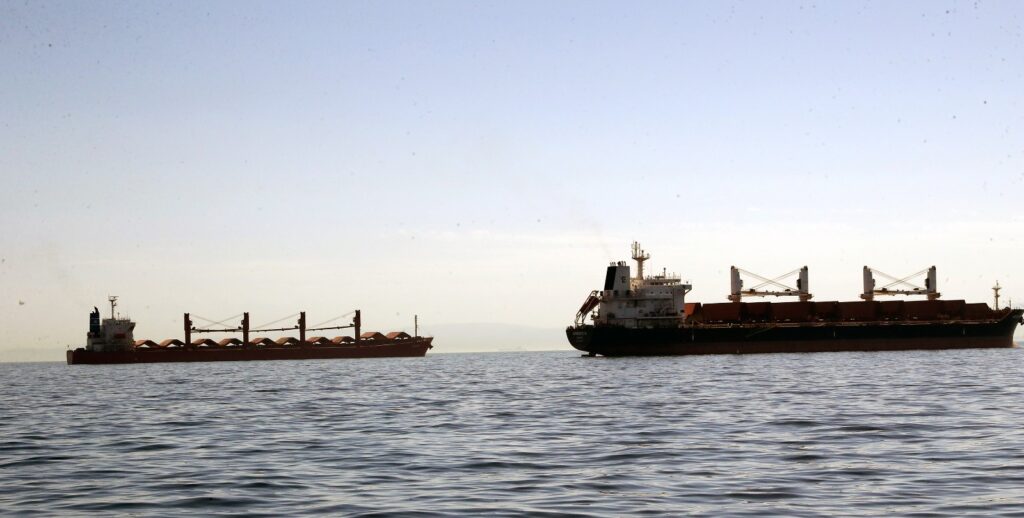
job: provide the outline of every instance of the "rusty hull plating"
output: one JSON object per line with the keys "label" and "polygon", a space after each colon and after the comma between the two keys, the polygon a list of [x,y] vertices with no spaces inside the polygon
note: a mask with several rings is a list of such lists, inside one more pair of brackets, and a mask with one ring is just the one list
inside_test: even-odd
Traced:
{"label": "rusty hull plating", "polygon": [[[323,327],[307,328],[306,313],[301,311],[296,325],[287,327],[250,329],[249,313],[243,313],[238,327],[228,327],[222,322],[211,322],[212,327],[196,328],[189,313],[184,313],[184,340],[169,339],[158,342],[151,340],[133,340],[132,331],[135,325],[130,319],[121,317],[115,313],[116,297],[110,297],[111,317],[100,322],[99,310],[95,308],[90,316],[90,325],[86,347],[67,351],[67,364],[159,363],[173,362],[288,360],[352,358],[423,357],[432,346],[432,337],[418,337],[418,316],[417,321],[417,337],[403,332],[392,332],[385,335],[378,332],[361,332],[361,311],[355,309],[351,324]],[[306,337],[307,332],[342,329],[353,328],[353,336],[338,336],[331,338],[320,336]],[[297,330],[300,337],[283,336],[275,340],[265,337],[250,338],[250,332],[276,332]],[[207,338],[192,339],[193,333],[240,333],[242,338],[232,337],[215,340]]]}

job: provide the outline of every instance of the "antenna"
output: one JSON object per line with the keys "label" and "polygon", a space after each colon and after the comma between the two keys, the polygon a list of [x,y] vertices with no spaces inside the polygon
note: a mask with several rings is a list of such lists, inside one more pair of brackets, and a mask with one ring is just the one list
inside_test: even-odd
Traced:
{"label": "antenna", "polygon": [[115,313],[116,302],[118,298],[118,296],[114,296],[112,295],[107,297],[110,303],[111,307],[111,318],[114,319],[116,318]]}
{"label": "antenna", "polygon": [[637,262],[637,280],[643,280],[643,263],[650,258],[650,255],[643,250],[638,242],[634,241],[632,245],[632,259]]}

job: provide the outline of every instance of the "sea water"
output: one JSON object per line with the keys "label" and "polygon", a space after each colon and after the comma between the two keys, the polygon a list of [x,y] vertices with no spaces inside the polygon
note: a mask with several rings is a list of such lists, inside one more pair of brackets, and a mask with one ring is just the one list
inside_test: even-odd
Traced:
{"label": "sea water", "polygon": [[426,358],[89,366],[52,363],[0,364],[0,513],[31,516],[116,515],[148,516],[241,515],[480,515],[565,514],[585,516],[660,515],[837,515],[1024,516],[1024,349],[1007,349],[605,359],[581,357],[573,352],[430,354]]}

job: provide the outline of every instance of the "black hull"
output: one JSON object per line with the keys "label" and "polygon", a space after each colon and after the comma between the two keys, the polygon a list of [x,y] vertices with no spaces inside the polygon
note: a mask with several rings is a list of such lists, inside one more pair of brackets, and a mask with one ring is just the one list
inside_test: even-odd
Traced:
{"label": "black hull", "polygon": [[566,331],[569,342],[574,348],[593,355],[614,356],[643,356],[666,355],[789,353],[804,352],[875,351],[926,349],[1005,348],[1014,347],[1012,337],[1024,310],[1012,310],[1005,313],[1000,319],[980,321],[903,322],[846,323],[828,322],[797,324],[760,324],[634,329],[615,326],[588,326],[569,327]]}

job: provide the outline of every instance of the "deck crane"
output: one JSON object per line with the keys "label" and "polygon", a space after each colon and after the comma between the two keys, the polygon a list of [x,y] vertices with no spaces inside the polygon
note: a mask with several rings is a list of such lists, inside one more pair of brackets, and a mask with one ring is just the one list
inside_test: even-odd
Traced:
{"label": "deck crane", "polygon": [[[937,280],[936,267],[933,266],[902,278],[898,278],[868,266],[863,266],[863,292],[860,297],[865,300],[872,301],[876,295],[926,295],[928,300],[936,300],[942,295],[937,290]],[[876,283],[874,278],[876,274],[889,280],[888,284],[876,289]],[[910,282],[909,280],[925,274],[925,283],[923,287]]]}
{"label": "deck crane", "polygon": [[[771,279],[766,278],[748,271],[732,266],[731,271],[731,292],[727,299],[734,302],[740,302],[743,297],[758,296],[798,296],[800,301],[809,301],[813,296],[809,291],[808,267],[806,266]],[[747,290],[743,290],[743,283],[741,273],[754,278],[762,282]],[[782,280],[797,274],[796,287],[790,286],[781,282]],[[762,290],[766,286],[772,287],[772,289]]]}

